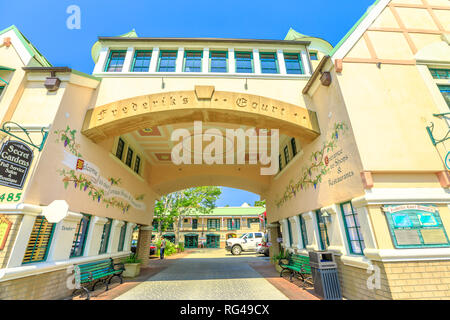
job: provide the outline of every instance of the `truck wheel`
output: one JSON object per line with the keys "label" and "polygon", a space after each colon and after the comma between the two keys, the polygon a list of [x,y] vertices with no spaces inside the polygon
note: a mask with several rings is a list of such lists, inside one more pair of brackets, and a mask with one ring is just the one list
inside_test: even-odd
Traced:
{"label": "truck wheel", "polygon": [[233,255],[240,255],[242,251],[242,248],[238,245],[234,245],[236,246],[233,246],[231,251]]}

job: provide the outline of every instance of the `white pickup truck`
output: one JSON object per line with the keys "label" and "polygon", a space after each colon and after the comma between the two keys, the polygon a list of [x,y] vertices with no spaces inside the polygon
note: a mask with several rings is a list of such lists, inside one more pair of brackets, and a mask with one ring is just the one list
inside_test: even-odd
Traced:
{"label": "white pickup truck", "polygon": [[264,232],[250,232],[244,234],[239,238],[231,238],[226,241],[226,250],[231,252],[234,255],[238,255],[242,252],[256,252],[258,248],[261,244],[264,238]]}

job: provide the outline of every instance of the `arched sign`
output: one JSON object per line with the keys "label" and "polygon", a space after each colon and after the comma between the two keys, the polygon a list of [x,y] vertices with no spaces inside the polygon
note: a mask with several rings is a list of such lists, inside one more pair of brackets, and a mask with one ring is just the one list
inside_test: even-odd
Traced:
{"label": "arched sign", "polygon": [[33,159],[33,151],[24,143],[17,141],[10,141],[3,143],[0,153],[0,185],[1,185],[17,189],[22,189]]}

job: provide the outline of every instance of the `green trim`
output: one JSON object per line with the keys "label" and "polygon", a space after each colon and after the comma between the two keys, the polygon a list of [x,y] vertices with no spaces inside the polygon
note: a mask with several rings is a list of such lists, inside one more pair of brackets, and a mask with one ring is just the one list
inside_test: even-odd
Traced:
{"label": "green trim", "polygon": [[[363,256],[364,254],[364,249],[365,245],[364,243],[364,239],[360,239],[359,235],[358,228],[361,229],[360,228],[356,222],[355,216],[358,214],[354,211],[352,203],[349,201],[340,204],[340,207],[344,224],[346,235],[347,243],[349,248],[349,252],[354,255],[358,255]],[[356,233],[357,235],[357,239],[352,241],[358,241],[361,249],[361,253],[354,253],[350,237],[348,230],[348,227],[345,214],[343,207],[346,204],[350,204],[350,208],[352,213],[351,215],[353,219],[353,223],[355,224]]]}
{"label": "green trim", "polygon": [[73,74],[81,76],[87,78],[99,81],[102,81],[102,78],[96,77],[92,75],[84,73],[85,72],[80,72],[80,71],[72,69],[71,71]]}
{"label": "green trim", "polygon": [[[133,60],[131,65],[130,72],[135,72],[134,69],[135,67],[136,57],[138,53],[148,53],[152,54],[152,50],[135,50],[133,57]],[[149,68],[150,70],[151,58],[152,60],[152,55],[150,55],[150,59]],[[148,69],[147,73],[149,71]],[[143,71],[138,71],[141,72]]]}
{"label": "green trim", "polygon": [[[156,72],[162,72],[158,70],[160,69],[160,66],[161,59],[163,52],[175,52],[177,53],[176,56],[175,63],[178,58],[178,51],[179,50],[160,50],[158,60],[156,71]],[[169,71],[172,72],[176,72],[176,62],[175,65],[175,70],[173,71]],[[166,72],[170,72],[168,71],[163,71]]]}
{"label": "green trim", "polygon": [[16,69],[3,66],[0,66],[0,70],[11,71],[15,71]]}
{"label": "green trim", "polygon": [[303,216],[302,218],[302,214],[299,215],[300,230],[303,244],[303,248],[307,249],[306,248],[306,247],[308,244],[307,231],[305,222]]}
{"label": "green trim", "polygon": [[337,51],[346,41],[353,33],[362,22],[377,5],[381,0],[376,0],[366,11],[363,15],[349,31],[338,43],[330,53],[331,54],[328,55],[333,56]]}
{"label": "green trim", "polygon": [[[261,66],[261,73],[264,74],[279,74],[280,72],[278,57],[278,56],[277,52],[259,52],[259,58]],[[274,56],[276,67],[276,73],[265,73],[263,72],[261,56],[263,54],[273,54]]]}
{"label": "green trim", "polygon": [[10,85],[9,84],[7,81],[0,77],[0,80],[6,84],[6,85]]}
{"label": "green trim", "polygon": [[105,240],[105,229],[107,224],[109,223],[108,233],[106,237],[105,251],[102,250],[103,241],[101,241],[99,252],[99,254],[103,254],[107,253],[109,241],[111,231],[112,223],[112,219],[108,218],[108,222],[106,222],[103,228],[102,236],[102,240]]}
{"label": "green trim", "polygon": [[[202,72],[203,70],[203,51],[199,50],[185,50],[184,53],[183,61],[182,72],[197,73]],[[200,61],[201,62],[200,67],[200,71],[196,71],[194,72],[185,70],[186,66],[186,62],[187,54],[190,53],[199,53],[201,54]]]}
{"label": "green trim", "polygon": [[289,246],[291,247],[293,243],[292,235],[291,224],[289,219],[287,219],[288,232],[289,242]]}
{"label": "green trim", "polygon": [[225,59],[226,61],[226,71],[223,73],[228,73],[229,71],[229,60],[228,51],[218,51],[214,50],[209,52],[209,57],[208,72],[215,73],[221,73],[219,72],[215,72],[211,71],[211,63],[212,53],[225,53],[226,55]]}
{"label": "green trim", "polygon": [[[104,69],[104,72],[109,72],[106,70],[108,70],[111,59],[113,53],[125,53],[125,56],[127,51],[125,50],[110,50],[108,57],[108,59]],[[121,71],[113,71],[115,72],[119,72],[123,71],[123,64],[122,67]],[[124,62],[126,57],[126,55],[124,58]]]}
{"label": "green trim", "polygon": [[321,213],[320,209],[315,211],[317,223],[318,227],[320,244],[319,250],[325,250],[329,245],[329,239],[327,227],[325,221],[323,223],[324,228],[323,228],[326,238],[326,247],[322,234],[322,229],[320,226],[320,217]]}
{"label": "green trim", "polygon": [[13,25],[9,27],[0,31],[0,34],[2,34],[12,30],[14,31],[16,35],[25,47],[26,49],[32,57],[36,59],[42,66],[47,67],[52,67],[52,65],[37,49],[18,29],[15,25]]}
{"label": "green trim", "polygon": [[[251,56],[251,61],[252,71],[250,72],[251,74],[255,73],[254,58],[253,51],[238,51],[234,53],[235,67],[235,73],[240,73],[245,74],[247,73],[239,72],[237,70],[237,61],[238,61],[236,57],[237,54],[250,54]],[[249,74],[248,72],[247,74]]]}

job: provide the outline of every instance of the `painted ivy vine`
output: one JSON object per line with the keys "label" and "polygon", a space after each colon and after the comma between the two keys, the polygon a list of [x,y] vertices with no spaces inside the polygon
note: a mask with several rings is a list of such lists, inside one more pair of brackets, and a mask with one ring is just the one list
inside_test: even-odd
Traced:
{"label": "painted ivy vine", "polygon": [[[114,197],[110,198],[105,198],[104,190],[97,187],[87,178],[81,174],[76,174],[75,170],[58,169],[57,171],[63,178],[64,188],[67,189],[71,184],[75,189],[79,189],[80,191],[87,192],[89,197],[94,201],[105,203],[106,208],[113,207],[121,209],[123,213],[129,211],[131,205]],[[58,136],[56,142],[63,142],[65,148],[69,149],[72,154],[80,158],[83,157],[79,151],[80,145],[76,143],[75,134],[76,136],[76,130],[72,130],[69,126],[64,130],[57,130],[53,132]],[[107,179],[113,187],[115,185],[117,186],[121,183],[121,179],[111,177]],[[136,196],[136,200],[144,200],[144,194]]]}
{"label": "painted ivy vine", "polygon": [[295,197],[297,193],[312,187],[316,189],[318,184],[322,182],[323,176],[328,173],[330,169],[328,165],[328,161],[327,154],[336,148],[339,137],[348,130],[348,126],[344,122],[339,122],[335,124],[329,140],[323,143],[322,148],[312,153],[310,157],[311,164],[307,167],[303,167],[301,173],[300,177],[297,181],[291,180],[282,197],[275,202],[278,208],[282,206],[287,201]]}

